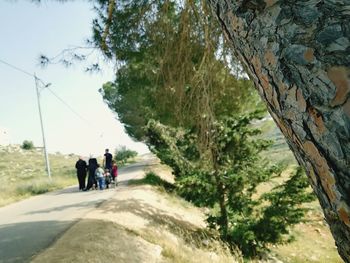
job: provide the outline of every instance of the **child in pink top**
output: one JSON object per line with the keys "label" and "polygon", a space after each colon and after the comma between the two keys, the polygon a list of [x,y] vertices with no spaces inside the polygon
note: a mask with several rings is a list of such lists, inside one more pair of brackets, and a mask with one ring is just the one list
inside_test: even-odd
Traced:
{"label": "child in pink top", "polygon": [[115,162],[114,161],[112,168],[112,179],[113,181],[117,181],[118,172],[118,168]]}

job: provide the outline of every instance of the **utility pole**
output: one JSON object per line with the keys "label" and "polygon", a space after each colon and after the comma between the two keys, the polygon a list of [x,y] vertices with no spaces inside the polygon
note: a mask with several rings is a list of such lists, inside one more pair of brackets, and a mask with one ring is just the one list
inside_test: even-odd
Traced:
{"label": "utility pole", "polygon": [[[40,96],[39,84],[39,80],[34,74],[36,89],[37,99],[39,112],[41,127],[43,142],[45,159],[46,165],[46,170],[49,178],[51,181],[51,174],[49,160],[46,144],[44,129],[42,115],[41,111]],[[45,85],[44,88],[46,87]]]}

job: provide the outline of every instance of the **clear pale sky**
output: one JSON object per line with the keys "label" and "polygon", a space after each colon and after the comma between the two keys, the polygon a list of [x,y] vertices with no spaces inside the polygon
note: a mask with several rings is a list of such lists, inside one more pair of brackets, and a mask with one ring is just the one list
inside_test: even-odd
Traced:
{"label": "clear pale sky", "polygon": [[[0,59],[15,65],[31,73],[35,73],[47,83],[52,83],[50,87],[87,121],[83,121],[73,113],[61,102],[46,90],[41,93],[42,108],[47,144],[49,152],[75,153],[86,155],[92,154],[101,155],[105,148],[113,149],[119,145],[124,145],[141,153],[148,152],[147,148],[144,144],[133,142],[124,132],[122,124],[117,121],[116,117],[104,103],[98,89],[106,82],[114,79],[113,66],[105,66],[102,73],[89,74],[84,72],[84,66],[78,64],[67,69],[61,65],[51,65],[44,69],[38,67],[38,56],[42,53],[49,56],[53,56],[69,46],[82,46],[91,33],[92,20],[95,15],[92,9],[93,5],[86,1],[75,1],[62,4],[51,1],[45,1],[40,5],[34,4],[29,1],[8,1],[0,0]],[[34,79],[10,68],[0,62],[0,144],[11,143],[21,144],[24,140],[32,140],[36,146],[42,146],[42,141]]]}

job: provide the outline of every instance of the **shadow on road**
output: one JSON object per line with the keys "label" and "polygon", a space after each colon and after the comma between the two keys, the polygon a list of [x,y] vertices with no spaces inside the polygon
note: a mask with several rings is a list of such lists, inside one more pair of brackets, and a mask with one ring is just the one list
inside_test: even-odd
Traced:
{"label": "shadow on road", "polygon": [[[57,237],[56,233],[58,228],[63,233],[75,221],[40,221],[36,222],[29,222],[9,224],[0,226],[0,263],[15,263],[19,262],[22,263],[29,262],[33,253],[38,253],[41,249],[49,246]],[[54,238],[48,238],[48,236],[56,237]],[[51,231],[53,235],[48,235]]]}
{"label": "shadow on road", "polygon": [[41,210],[34,211],[26,213],[27,215],[40,214],[46,214],[52,212],[59,212],[68,209],[74,208],[76,209],[81,208],[92,207],[96,207],[101,203],[107,199],[98,199],[92,201],[76,203],[69,205],[64,205],[50,208]]}

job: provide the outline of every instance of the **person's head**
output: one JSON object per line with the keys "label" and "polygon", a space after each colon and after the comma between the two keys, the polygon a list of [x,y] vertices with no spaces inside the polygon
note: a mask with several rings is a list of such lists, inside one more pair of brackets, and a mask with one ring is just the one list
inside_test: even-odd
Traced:
{"label": "person's head", "polygon": [[97,163],[96,165],[98,169],[100,167],[101,166]]}
{"label": "person's head", "polygon": [[79,160],[83,160],[83,157],[81,156],[79,156]]}
{"label": "person's head", "polygon": [[105,149],[105,153],[108,153],[109,151],[109,149]]}

